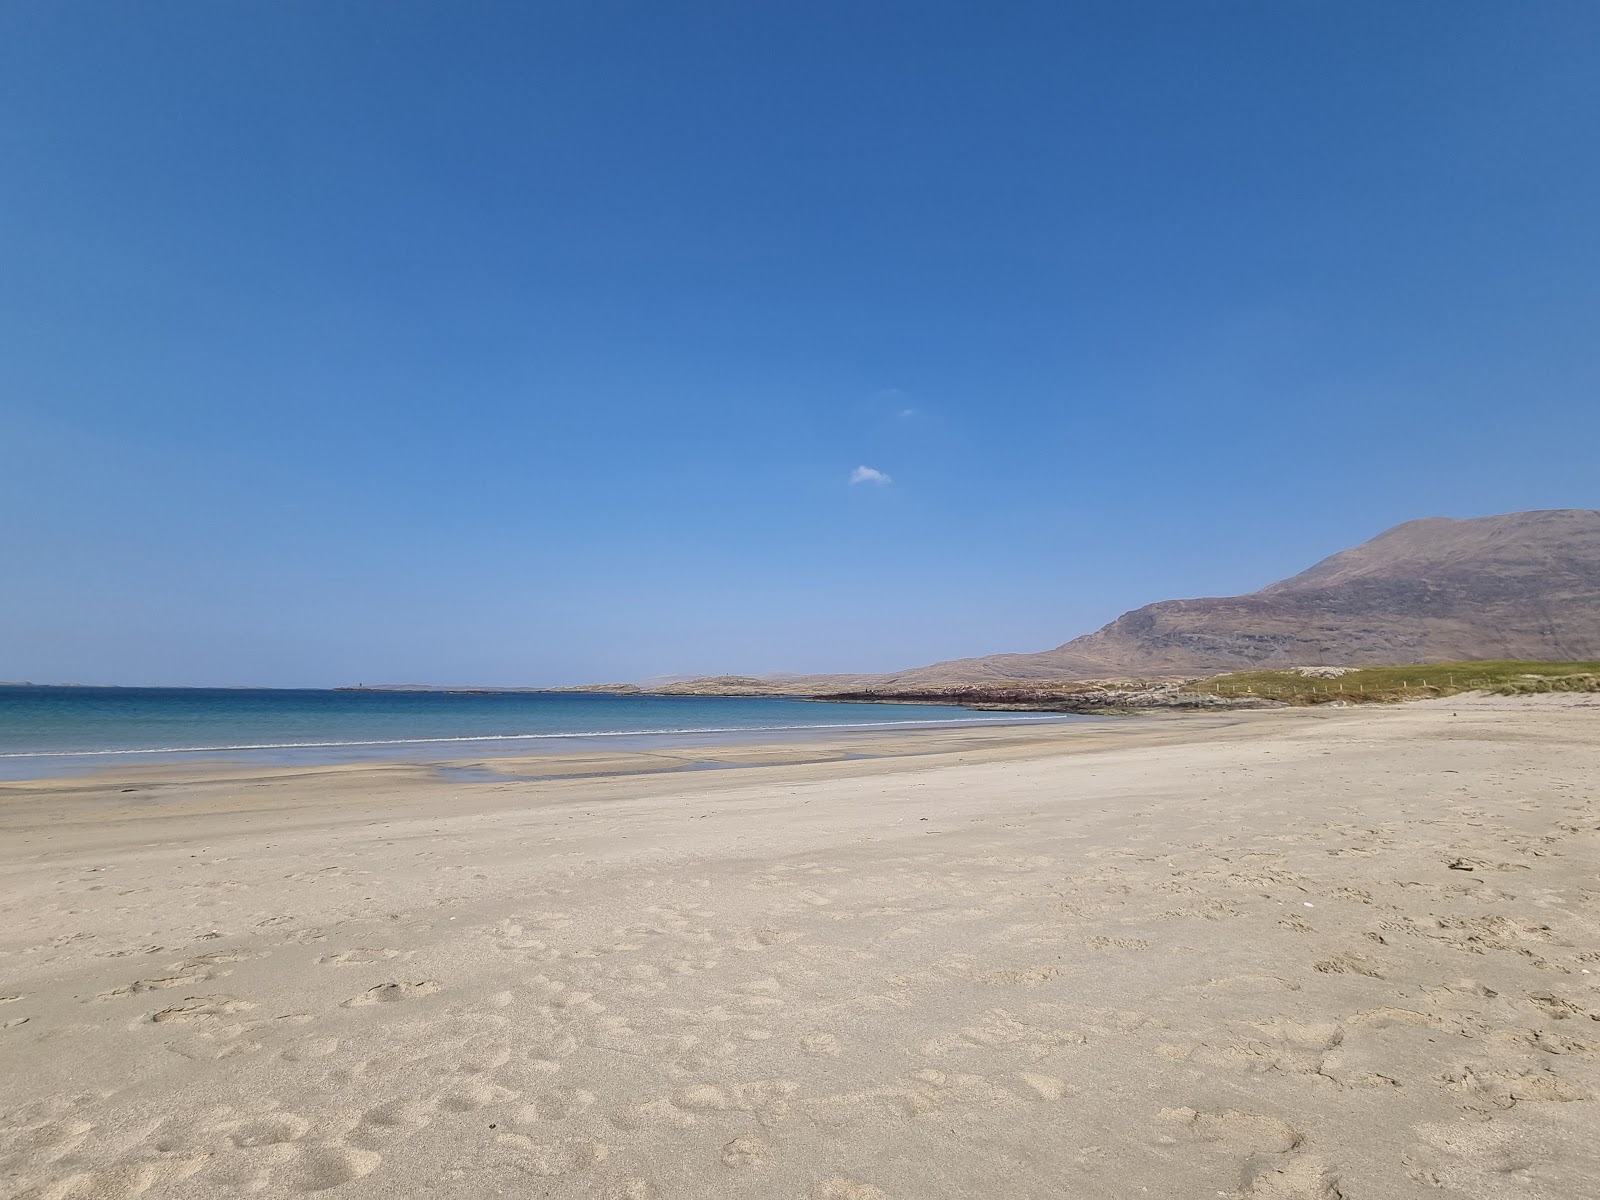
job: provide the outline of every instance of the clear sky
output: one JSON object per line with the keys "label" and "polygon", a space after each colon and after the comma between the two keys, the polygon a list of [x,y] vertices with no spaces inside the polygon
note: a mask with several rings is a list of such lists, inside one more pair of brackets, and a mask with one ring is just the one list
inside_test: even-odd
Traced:
{"label": "clear sky", "polygon": [[1151,599],[1248,591],[1411,517],[1600,505],[1600,8],[1589,0],[1204,0],[1069,2],[358,0],[8,0],[0,25],[0,679],[158,684],[569,683],[690,672],[893,669],[958,655],[1048,648]]}

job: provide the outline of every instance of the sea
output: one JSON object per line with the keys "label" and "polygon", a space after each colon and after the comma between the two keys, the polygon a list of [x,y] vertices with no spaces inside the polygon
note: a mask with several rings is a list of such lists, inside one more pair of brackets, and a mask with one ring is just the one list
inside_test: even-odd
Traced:
{"label": "sea", "polygon": [[425,761],[594,749],[679,748],[735,742],[803,739],[841,731],[1092,719],[1049,714],[985,714],[954,706],[804,701],[795,699],[624,695],[593,693],[91,687],[0,685],[0,780],[82,774],[118,765],[224,761],[255,765],[310,765],[381,761]]}

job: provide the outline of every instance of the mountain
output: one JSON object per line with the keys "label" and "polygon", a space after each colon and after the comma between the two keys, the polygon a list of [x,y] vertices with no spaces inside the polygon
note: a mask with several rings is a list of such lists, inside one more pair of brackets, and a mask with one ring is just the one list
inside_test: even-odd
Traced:
{"label": "mountain", "polygon": [[1428,518],[1407,522],[1258,591],[1241,596],[1163,601],[1130,611],[1099,630],[1047,651],[954,660],[885,675],[731,678],[678,682],[662,690],[682,693],[761,694],[924,689],[966,684],[1203,674],[1240,669],[1288,666],[1356,666],[1494,659],[1557,661],[1600,660],[1600,510],[1567,509],[1524,512],[1472,519]]}
{"label": "mountain", "polygon": [[1099,630],[1044,652],[955,660],[878,677],[876,687],[912,688],[937,684],[1199,673],[1272,666],[1401,664],[1479,659],[1600,660],[1600,511],[1569,509],[1525,512],[1471,519],[1425,518],[1404,523],[1293,576],[1244,596],[1162,601],[1127,613]]}

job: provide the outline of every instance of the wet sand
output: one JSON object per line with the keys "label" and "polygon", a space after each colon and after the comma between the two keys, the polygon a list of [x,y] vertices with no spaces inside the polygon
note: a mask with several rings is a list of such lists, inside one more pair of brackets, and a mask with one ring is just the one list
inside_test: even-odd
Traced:
{"label": "wet sand", "polygon": [[1590,696],[1140,719],[1099,724],[898,731],[773,746],[328,768],[158,767],[0,786],[0,1194],[44,1197],[386,1195],[923,1200],[932,1197],[1584,1197],[1600,1171],[1600,705]]}

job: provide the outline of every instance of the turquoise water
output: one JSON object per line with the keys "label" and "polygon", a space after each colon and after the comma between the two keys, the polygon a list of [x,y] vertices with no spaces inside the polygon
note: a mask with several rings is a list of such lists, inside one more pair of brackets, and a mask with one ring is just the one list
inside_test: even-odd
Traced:
{"label": "turquoise water", "polygon": [[608,738],[607,744],[677,745],[833,730],[1072,719],[1014,714],[987,716],[953,706],[824,703],[768,698],[666,697],[536,693],[463,694],[367,691],[46,687],[0,687],[0,777],[12,779],[81,772],[119,764],[220,758],[257,763],[324,763],[470,756],[564,750]]}

